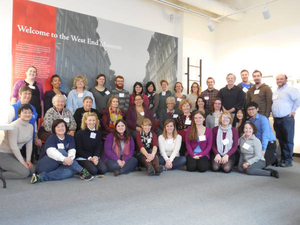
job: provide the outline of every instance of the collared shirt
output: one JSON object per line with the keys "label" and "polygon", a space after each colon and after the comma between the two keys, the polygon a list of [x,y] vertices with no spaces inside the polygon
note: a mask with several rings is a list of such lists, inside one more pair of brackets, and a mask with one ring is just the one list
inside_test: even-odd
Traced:
{"label": "collared shirt", "polygon": [[216,98],[219,91],[216,89],[211,90],[207,89],[206,90],[202,92],[200,96],[204,98],[205,104],[205,109],[209,110],[209,112],[211,112],[213,104],[214,99]]}
{"label": "collared shirt", "polygon": [[292,112],[295,112],[300,105],[300,93],[296,88],[288,86],[286,83],[285,85],[273,92],[273,98],[272,96],[273,102],[272,109],[273,117],[277,118],[284,117],[288,115]]}
{"label": "collared shirt", "polygon": [[262,143],[262,149],[264,152],[267,148],[268,142],[271,141],[276,141],[276,139],[270,124],[269,120],[264,116],[257,113],[257,114],[254,120],[252,119],[254,118],[250,117],[249,121],[255,124],[256,127],[258,131],[257,132],[255,135]]}

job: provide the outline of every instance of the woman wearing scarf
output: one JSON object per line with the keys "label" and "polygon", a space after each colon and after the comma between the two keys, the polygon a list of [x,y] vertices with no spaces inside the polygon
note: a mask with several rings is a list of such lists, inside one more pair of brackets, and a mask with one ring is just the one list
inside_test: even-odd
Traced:
{"label": "woman wearing scarf", "polygon": [[156,90],[155,84],[151,81],[149,81],[146,85],[146,93],[148,97],[149,101],[149,108],[152,112],[153,116],[156,117],[156,112],[158,108],[159,104],[159,95],[155,92]]}
{"label": "woman wearing scarf", "polygon": [[132,157],[134,152],[135,147],[133,139],[130,135],[127,127],[127,123],[122,119],[116,121],[115,126],[115,130],[111,133],[107,135],[104,146],[104,153],[102,158],[106,165],[109,172],[114,172],[114,175],[117,176],[122,174],[126,174],[134,171],[134,169],[137,165],[137,158]]}
{"label": "woman wearing scarf", "polygon": [[136,140],[138,147],[140,151],[137,155],[138,160],[144,165],[149,175],[149,176],[156,175],[161,175],[159,174],[163,172],[163,166],[159,165],[159,161],[157,155],[156,156],[158,143],[156,134],[153,132],[151,132],[152,123],[151,123],[150,119],[144,118],[142,124],[142,129],[141,131],[136,133]]}
{"label": "woman wearing scarf", "polygon": [[117,120],[122,119],[123,119],[125,115],[124,111],[118,108],[119,106],[119,98],[114,96],[110,98],[108,102],[109,103],[109,107],[104,107],[101,113],[101,120],[102,134],[105,136],[110,133],[114,132],[115,128],[115,124]]}
{"label": "woman wearing scarf", "polygon": [[96,112],[87,112],[83,114],[81,128],[75,135],[76,149],[76,159],[79,164],[83,167],[87,169],[90,174],[95,175],[99,174],[101,175],[106,174],[107,170],[106,166],[100,157],[100,153],[102,149],[102,135],[99,130],[99,121]]}
{"label": "woman wearing scarf", "polygon": [[213,139],[212,150],[215,156],[212,162],[212,171],[218,171],[221,169],[227,173],[231,172],[233,166],[235,161],[235,153],[237,149],[238,145],[238,141],[239,137],[238,132],[231,124],[232,123],[232,119],[231,115],[227,112],[223,112],[220,116],[219,121],[219,126],[214,127],[212,130],[213,135]]}

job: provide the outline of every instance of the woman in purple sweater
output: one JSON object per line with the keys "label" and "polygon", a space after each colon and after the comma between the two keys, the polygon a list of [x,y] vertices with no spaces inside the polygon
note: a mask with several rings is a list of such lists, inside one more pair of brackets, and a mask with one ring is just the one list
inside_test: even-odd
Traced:
{"label": "woman in purple sweater", "polygon": [[212,171],[218,171],[221,169],[226,173],[232,172],[231,171],[235,161],[235,153],[237,149],[239,136],[236,128],[232,127],[231,122],[232,124],[232,119],[231,115],[227,112],[223,112],[220,116],[219,121],[219,126],[214,127],[212,130],[213,136],[213,140],[212,149],[215,156],[212,162]]}
{"label": "woman in purple sweater", "polygon": [[186,158],[187,159],[186,166],[188,171],[194,171],[198,170],[200,172],[205,172],[208,168],[209,163],[208,162],[209,158],[209,154],[212,146],[212,131],[208,128],[203,125],[205,118],[205,111],[197,111],[194,115],[191,126],[187,128],[186,137],[186,149],[187,147]]}
{"label": "woman in purple sweater", "polygon": [[114,175],[117,176],[121,174],[126,174],[132,172],[137,165],[137,159],[133,157],[135,147],[133,139],[130,135],[127,126],[126,122],[122,119],[116,121],[115,130],[111,133],[107,135],[104,146],[104,153],[102,159],[106,164],[108,172],[114,172]]}

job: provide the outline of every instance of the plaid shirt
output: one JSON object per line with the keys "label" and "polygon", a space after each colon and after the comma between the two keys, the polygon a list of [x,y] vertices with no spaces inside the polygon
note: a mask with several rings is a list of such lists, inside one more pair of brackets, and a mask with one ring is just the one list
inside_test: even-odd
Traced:
{"label": "plaid shirt", "polygon": [[[206,90],[202,92],[200,96],[203,97],[205,102],[205,109],[209,110],[209,112],[211,112],[213,104],[214,99],[216,98],[219,91],[216,89],[211,90],[211,91],[207,89]],[[204,99],[207,97],[209,97],[209,99],[208,100]]]}

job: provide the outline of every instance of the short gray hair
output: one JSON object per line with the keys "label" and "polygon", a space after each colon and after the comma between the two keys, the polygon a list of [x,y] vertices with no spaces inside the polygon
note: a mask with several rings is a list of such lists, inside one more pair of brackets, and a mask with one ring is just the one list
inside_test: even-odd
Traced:
{"label": "short gray hair", "polygon": [[64,100],[65,106],[66,104],[66,97],[64,95],[60,94],[56,94],[52,99],[52,104],[54,104],[55,103],[57,99],[62,98]]}
{"label": "short gray hair", "polygon": [[166,103],[172,103],[176,104],[176,102],[175,97],[171,96],[166,99]]}

